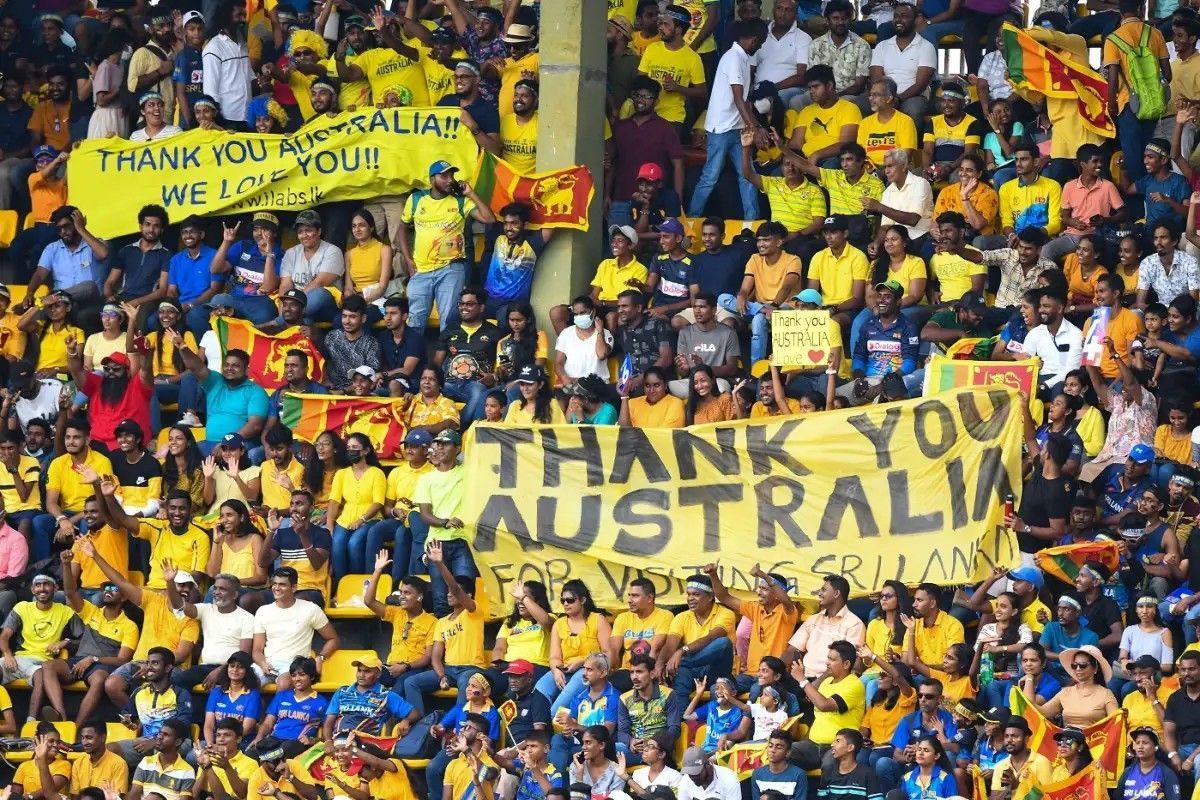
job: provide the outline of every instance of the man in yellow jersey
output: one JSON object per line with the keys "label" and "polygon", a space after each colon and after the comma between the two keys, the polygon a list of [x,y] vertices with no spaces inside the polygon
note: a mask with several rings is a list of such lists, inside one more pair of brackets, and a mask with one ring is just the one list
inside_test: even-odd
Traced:
{"label": "man in yellow jersey", "polygon": [[[407,291],[410,302],[410,325],[419,330],[424,329],[433,302],[436,297],[442,331],[446,331],[465,282],[467,254],[466,229],[470,219],[489,225],[496,221],[493,212],[468,183],[456,180],[457,167],[444,160],[434,161],[429,168],[430,189],[412,192],[402,211],[403,231],[397,243],[409,278]],[[411,246],[409,242],[410,229],[412,234]]]}
{"label": "man in yellow jersey", "polygon": [[349,61],[340,49],[335,59],[338,77],[344,82],[366,79],[370,85],[372,102],[381,103],[387,89],[394,86],[403,86],[411,95],[410,105],[420,107],[429,106],[429,100],[425,76],[420,61],[420,53],[416,48],[404,43],[400,38],[399,21],[394,18],[386,21],[381,6],[372,11],[371,20],[379,32],[382,46],[368,50]]}
{"label": "man in yellow jersey", "polygon": [[661,41],[650,44],[646,49],[639,64],[638,72],[656,80],[663,88],[657,108],[659,116],[682,127],[686,117],[688,100],[697,105],[707,102],[708,87],[703,64],[698,54],[685,44],[684,37],[690,24],[691,15],[679,5],[670,5],[658,18]]}
{"label": "man in yellow jersey", "polygon": [[74,536],[74,527],[83,517],[84,502],[93,494],[92,487],[81,478],[80,468],[89,468],[100,474],[112,474],[112,465],[107,457],[89,446],[91,427],[86,418],[79,417],[66,420],[63,441],[66,452],[53,460],[48,468],[45,495],[45,513],[34,518],[32,526],[34,536],[30,556],[35,562],[51,556],[53,541],[69,543]]}
{"label": "man in yellow jersey", "polygon": [[530,174],[536,172],[538,128],[539,84],[537,80],[523,80],[518,82],[514,90],[511,110],[502,113],[500,119],[501,156],[519,173]]}
{"label": "man in yellow jersey", "polygon": [[658,20],[661,9],[658,0],[638,0],[636,16],[632,18],[635,22],[636,29],[631,44],[633,51],[639,56],[643,55],[650,45],[661,40],[659,29]]}
{"label": "man in yellow jersey", "polygon": [[[361,15],[355,14],[346,17],[343,22],[344,28],[344,36],[338,43],[335,53],[322,62],[327,75],[337,76],[337,58],[339,53],[351,59],[366,51],[372,45],[365,32],[365,20]],[[369,105],[371,98],[370,83],[364,78],[360,80],[348,82],[342,81],[338,92],[337,107],[347,110],[361,109]]]}

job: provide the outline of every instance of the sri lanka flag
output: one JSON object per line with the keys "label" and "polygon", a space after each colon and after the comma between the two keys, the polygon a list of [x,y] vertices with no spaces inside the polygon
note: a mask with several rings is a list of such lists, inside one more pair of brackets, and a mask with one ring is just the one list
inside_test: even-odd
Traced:
{"label": "sri lanka flag", "polygon": [[496,212],[509,203],[522,202],[531,208],[530,229],[553,228],[588,229],[588,208],[594,196],[594,180],[587,166],[574,166],[551,172],[524,175],[519,173],[509,164],[485,150],[481,150],[475,184],[476,193]]}

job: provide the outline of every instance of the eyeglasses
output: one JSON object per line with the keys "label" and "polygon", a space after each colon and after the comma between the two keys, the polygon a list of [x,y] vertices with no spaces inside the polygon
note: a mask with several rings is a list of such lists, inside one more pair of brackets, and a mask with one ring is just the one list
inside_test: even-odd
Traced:
{"label": "eyeglasses", "polygon": [[878,596],[881,600],[886,599],[895,599],[897,594],[891,593],[882,593]]}

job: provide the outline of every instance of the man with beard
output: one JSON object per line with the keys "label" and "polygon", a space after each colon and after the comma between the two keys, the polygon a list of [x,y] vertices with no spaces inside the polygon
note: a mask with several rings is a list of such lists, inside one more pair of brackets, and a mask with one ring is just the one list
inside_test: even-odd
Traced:
{"label": "man with beard", "polygon": [[[149,361],[144,354],[117,352],[102,359],[103,376],[85,371],[80,343],[71,335],[66,340],[69,371],[77,387],[89,398],[87,414],[92,427],[93,438],[105,446],[110,453],[118,448],[116,429],[121,420],[134,420],[143,432],[150,428],[149,404],[154,392],[153,378],[150,374]],[[133,333],[132,327],[126,338],[132,341]],[[132,350],[127,342],[126,350]]]}
{"label": "man with beard", "polygon": [[[100,263],[107,260],[110,252],[108,245],[87,231],[85,217],[76,207],[67,205],[57,209],[51,214],[50,223],[57,231],[59,239],[47,245],[38,260],[38,266],[30,280],[26,298],[14,308],[14,313],[23,313],[32,305],[38,289],[50,279],[53,290],[67,292],[73,304],[82,305],[99,298],[99,286],[96,273]],[[91,309],[97,323],[99,307]]]}
{"label": "man with beard", "polygon": [[92,716],[103,697],[105,680],[114,669],[128,663],[134,652],[139,636],[139,629],[123,612],[124,596],[115,583],[105,581],[102,587],[98,604],[84,600],[79,591],[80,566],[73,561],[74,551],[65,550],[60,554],[67,603],[76,613],[83,624],[77,639],[68,645],[70,655],[67,660],[51,659],[34,676],[29,715],[37,718],[44,693],[57,717],[56,721],[67,719],[64,700],[63,685],[82,680],[88,687],[75,718],[76,725],[81,725]]}
{"label": "man with beard", "polygon": [[415,48],[403,42],[399,35],[399,20],[385,18],[381,5],[372,11],[371,20],[379,34],[382,46],[367,50],[348,61],[341,45],[336,59],[337,73],[340,80],[352,82],[365,79],[369,82],[373,101],[379,104],[390,87],[401,87],[406,88],[412,97],[406,105],[417,107],[429,106],[429,99],[423,71],[420,65],[420,52]]}
{"label": "man with beard", "polygon": [[[485,279],[487,297],[486,318],[496,319],[502,333],[508,330],[507,317],[510,304],[529,301],[537,260],[555,232],[548,227],[535,232],[526,229],[531,213],[530,206],[520,202],[507,204],[498,214],[503,226],[503,236],[496,241]],[[517,93],[518,102],[525,90],[519,87]],[[536,121],[536,110],[533,115]]]}
{"label": "man with beard", "polygon": [[[508,49],[501,35],[506,21],[501,10],[489,7],[480,7],[472,11],[464,8],[463,0],[446,0],[445,5],[463,48],[475,65],[481,65],[490,60],[500,62],[508,55]],[[479,90],[482,97],[493,109],[497,108],[499,81],[491,74],[480,83]]]}
{"label": "man with beard", "polygon": [[361,295],[353,295],[345,299],[341,312],[342,329],[330,332],[325,341],[325,350],[327,358],[326,372],[331,388],[338,392],[345,391],[350,384],[352,372],[356,367],[365,366],[377,371],[381,365],[379,340],[366,328],[367,303]]}
{"label": "man with beard", "polygon": [[[48,469],[51,461],[55,456],[53,441],[54,437],[50,422],[45,418],[38,417],[28,420],[25,427],[25,442],[22,455],[34,457],[44,470]],[[57,390],[53,396],[58,397]]]}
{"label": "man with beard", "polygon": [[170,258],[167,265],[167,296],[178,302],[185,316],[187,329],[199,340],[209,328],[209,310],[207,305],[223,286],[222,276],[212,274],[211,266],[216,250],[204,243],[205,234],[203,224],[198,216],[190,216],[181,223],[179,233],[182,249]]}
{"label": "man with beard", "polygon": [[483,417],[484,400],[497,381],[494,369],[497,345],[500,335],[496,324],[484,318],[483,313],[487,300],[486,291],[469,286],[460,292],[458,307],[459,324],[445,328],[433,356],[433,365],[443,370],[446,380],[442,393],[449,398],[466,404],[461,416],[464,426]]}
{"label": "man with beard", "polygon": [[895,101],[898,108],[913,120],[923,120],[929,102],[928,89],[937,69],[937,51],[933,44],[916,33],[917,10],[914,0],[905,0],[896,4],[893,13],[893,24],[896,36],[878,43],[873,52],[869,73],[871,80],[885,76],[891,77],[896,83],[898,92]]}
{"label": "man with beard", "polygon": [[135,50],[129,63],[126,88],[136,97],[147,91],[156,91],[164,98],[164,115],[167,120],[173,120],[176,104],[176,93],[172,78],[174,70],[174,52],[176,44],[173,19],[169,14],[158,14],[151,18],[149,26],[150,38],[144,46]]}
{"label": "man with beard", "polygon": [[[72,141],[86,138],[86,112],[82,103],[76,101],[71,90],[74,79],[72,71],[67,66],[52,66],[47,72],[47,98],[36,105],[28,124],[30,135],[30,147],[35,148],[43,144],[48,144],[60,152],[69,152]],[[17,173],[13,179],[18,187],[24,187],[34,166],[30,162],[25,169]]]}
{"label": "man with beard", "polygon": [[[32,680],[34,673],[40,670],[47,659],[54,659],[66,646],[66,631],[74,616],[72,609],[53,600],[57,585],[53,577],[40,573],[33,578],[31,584],[32,600],[19,602],[6,618],[0,631],[0,677],[5,685],[17,679]],[[15,641],[20,641],[20,647],[14,650]]]}
{"label": "man with beard", "polygon": [[537,153],[538,103],[539,83],[535,80],[520,80],[514,88],[511,112],[506,110],[502,113],[500,123],[501,156],[521,174],[530,174],[536,171]]}
{"label": "man with beard", "polygon": [[613,167],[605,172],[605,205],[607,209],[609,225],[633,225],[633,197],[638,188],[637,184],[640,172],[646,163],[657,165],[664,174],[670,169],[675,196],[682,197],[684,189],[684,173],[680,140],[674,125],[658,114],[657,109],[662,88],[658,81],[641,74],[630,85],[630,96],[633,112],[629,118],[615,121],[607,148]]}
{"label": "man with beard", "polygon": [[[322,63],[327,75],[337,76],[337,53],[340,52],[351,59],[374,46],[374,38],[365,31],[365,20],[360,14],[356,13],[343,18],[344,37],[339,41],[336,49]],[[356,81],[341,81],[337,98],[338,107],[347,110],[361,109],[370,105],[371,98],[369,82],[364,79]],[[315,31],[322,31],[335,4],[323,4],[321,13],[314,27]]]}
{"label": "man with beard", "polygon": [[1064,317],[1065,298],[1048,289],[1040,298],[1038,314],[1041,324],[1029,331],[1024,342],[1028,354],[1038,356],[1043,362],[1038,384],[1042,387],[1058,387],[1063,381],[1067,373],[1080,367],[1082,355],[1083,340],[1082,333],[1076,326]]}
{"label": "man with beard", "polygon": [[89,446],[90,424],[84,417],[69,418],[64,424],[63,443],[66,452],[53,459],[48,469],[45,491],[45,513],[33,519],[33,545],[31,557],[34,562],[51,556],[53,542],[69,543],[75,538],[76,526],[84,517],[85,502],[95,494],[90,482],[83,480],[83,472],[88,469],[100,474],[112,474],[112,466],[107,456]]}
{"label": "man with beard", "polygon": [[85,502],[82,517],[73,527],[75,542],[72,548],[76,582],[84,599],[98,605],[102,599],[103,588],[109,581],[91,557],[84,556],[78,542],[84,538],[91,542],[93,549],[98,550],[109,563],[122,565],[121,574],[128,575],[129,549],[128,534],[123,530],[112,526],[106,516],[103,498],[91,495]]}
{"label": "man with beard", "polygon": [[685,44],[684,37],[691,23],[691,16],[686,9],[676,5],[669,5],[657,20],[662,39],[647,47],[639,64],[639,74],[646,75],[660,84],[665,94],[660,97],[658,112],[664,119],[681,129],[687,114],[687,101],[702,105],[709,95],[704,66],[699,55]]}
{"label": "man with beard", "polygon": [[203,93],[215,99],[221,108],[227,130],[247,131],[246,113],[251,94],[252,73],[246,39],[246,15],[245,4],[224,0],[212,16],[212,28],[216,33],[203,48]]}
{"label": "man with beard", "polygon": [[[264,443],[273,429],[281,427],[279,422],[284,393],[307,394],[326,394],[330,391],[322,384],[309,378],[310,354],[301,349],[289,349],[285,355],[283,373],[285,384],[274,391],[269,398],[263,434]],[[266,489],[265,480],[262,488]],[[304,294],[296,290],[300,295]]]}
{"label": "man with beard", "polygon": [[481,94],[481,69],[476,61],[465,59],[457,62],[454,67],[453,76],[453,93],[442,98],[437,105],[449,107],[458,107],[468,114],[473,126],[466,122],[468,118],[464,116],[463,121],[471,132],[480,147],[494,152],[499,145],[499,117],[496,107]]}
{"label": "man with beard", "polygon": [[140,238],[118,250],[104,284],[103,295],[110,300],[122,299],[140,313],[128,317],[130,327],[143,328],[144,324],[134,325],[135,318],[144,323],[150,309],[167,294],[169,264],[172,254],[162,243],[161,236],[169,224],[168,212],[160,205],[146,205],[138,211]]}
{"label": "man with beard", "polygon": [[913,322],[899,312],[899,304],[904,288],[896,280],[889,280],[875,285],[876,298],[876,312],[868,318],[858,338],[852,345],[854,381],[840,388],[837,393],[857,406],[874,400],[880,393],[880,385],[884,376],[890,373],[909,374],[915,370],[919,343],[919,334]]}
{"label": "man with beard", "polygon": [[214,578],[211,591],[212,602],[197,602],[183,598],[175,580],[177,573],[172,567],[164,572],[167,598],[176,615],[198,620],[203,636],[203,645],[195,666],[182,670],[173,680],[176,685],[186,689],[201,683],[209,691],[217,684],[231,655],[236,652],[250,653],[253,637],[253,616],[238,605],[241,583],[236,577],[223,573]]}
{"label": "man with beard", "polygon": [[1031,752],[1027,742],[1032,733],[1027,721],[1019,715],[1012,715],[1005,724],[1003,730],[1004,749],[1008,756],[997,763],[992,773],[989,800],[1011,800],[1013,793],[1024,778],[1031,774],[1035,780],[1035,785],[1050,783],[1052,764],[1041,754]]}
{"label": "man with beard", "polygon": [[377,333],[380,345],[382,367],[380,373],[390,394],[397,397],[413,392],[425,360],[424,332],[408,325],[409,302],[406,296],[391,296],[384,302],[384,320],[385,330]]}
{"label": "man with beard", "polygon": [[206,441],[199,443],[203,452],[211,453],[227,433],[238,433],[244,441],[256,444],[264,425],[269,403],[266,391],[248,379],[249,356],[244,350],[232,349],[225,353],[220,374],[210,370],[203,358],[186,347],[179,332],[173,331],[173,343],[191,374],[200,384],[205,394],[207,409]]}
{"label": "man with beard", "polygon": [[[293,569],[298,577],[295,596],[323,606],[330,589],[329,559],[332,546],[331,533],[325,529],[311,524],[311,514],[314,503],[313,496],[306,489],[292,489],[289,510],[285,514],[269,508],[267,515],[270,534],[260,556],[260,565],[267,569],[276,563]],[[239,604],[252,613],[265,603],[271,603],[274,598],[273,590],[269,589],[261,592],[251,592],[240,597]]]}

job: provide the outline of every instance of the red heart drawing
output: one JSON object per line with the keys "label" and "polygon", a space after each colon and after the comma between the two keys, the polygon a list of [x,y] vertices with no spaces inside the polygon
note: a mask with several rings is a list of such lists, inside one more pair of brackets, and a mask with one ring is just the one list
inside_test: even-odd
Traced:
{"label": "red heart drawing", "polygon": [[811,364],[821,364],[825,363],[827,359],[826,350],[820,349],[818,350],[809,350],[807,354]]}

